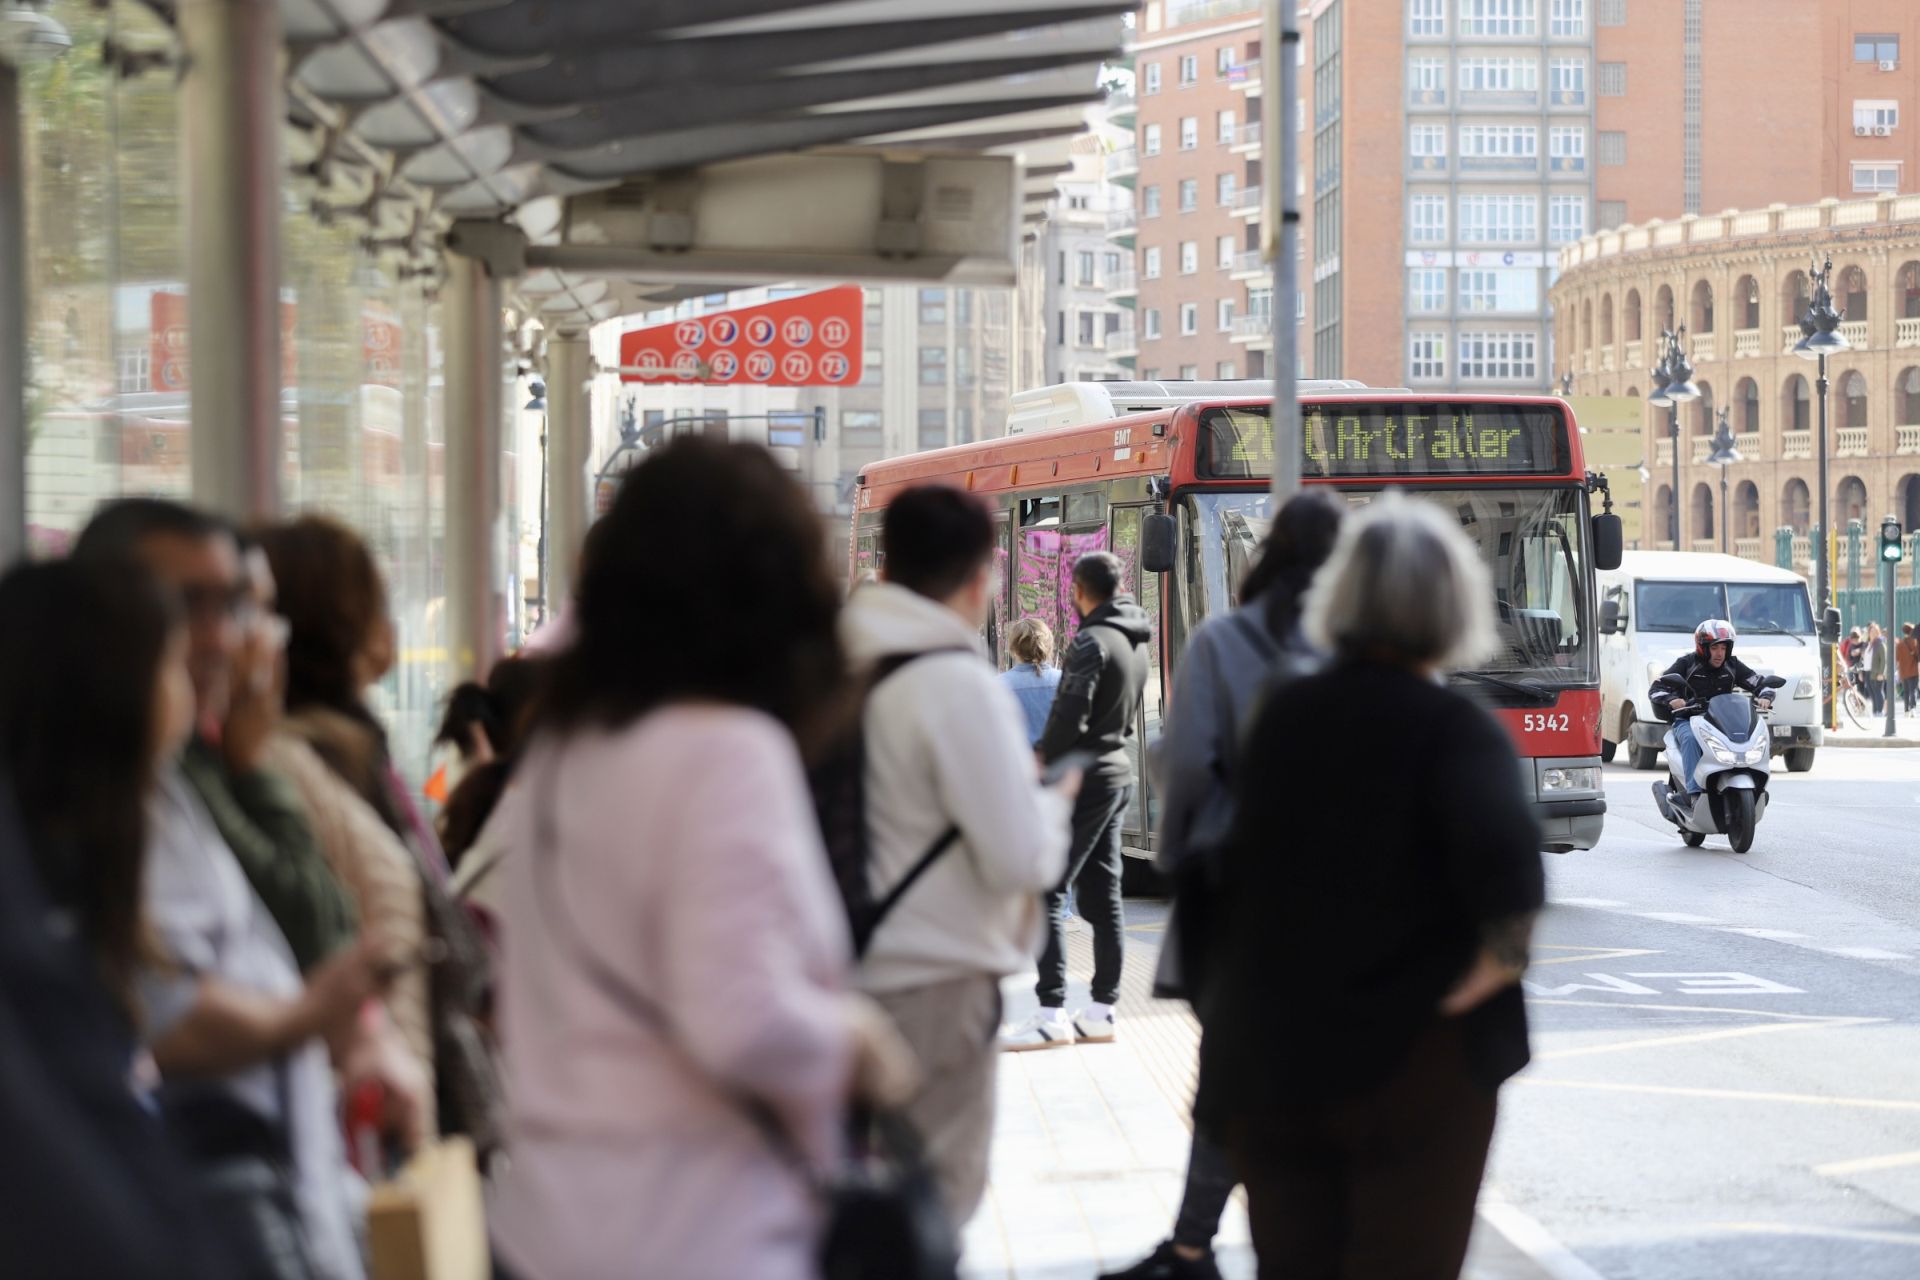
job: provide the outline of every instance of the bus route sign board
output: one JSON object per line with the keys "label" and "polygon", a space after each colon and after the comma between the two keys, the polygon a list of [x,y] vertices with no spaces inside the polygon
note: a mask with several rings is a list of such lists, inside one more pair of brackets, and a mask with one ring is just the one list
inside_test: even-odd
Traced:
{"label": "bus route sign board", "polygon": [[853,386],[862,379],[864,295],[859,285],[845,285],[758,305],[631,331],[620,337],[621,380],[632,383],[797,386]]}
{"label": "bus route sign board", "polygon": [[[1566,474],[1572,465],[1567,423],[1563,415],[1549,407],[1463,402],[1353,404],[1302,406],[1302,475],[1323,478],[1447,476],[1537,476]],[[1211,480],[1264,479],[1271,475],[1274,458],[1273,427],[1265,406],[1205,409],[1201,416],[1198,474]]]}

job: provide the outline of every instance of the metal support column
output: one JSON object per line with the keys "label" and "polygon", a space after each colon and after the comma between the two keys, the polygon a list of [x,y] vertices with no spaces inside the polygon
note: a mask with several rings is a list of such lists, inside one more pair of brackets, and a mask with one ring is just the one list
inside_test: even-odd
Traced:
{"label": "metal support column", "polygon": [[1275,387],[1272,414],[1274,449],[1271,502],[1275,509],[1299,491],[1302,452],[1297,380],[1297,314],[1299,229],[1298,140],[1293,118],[1297,109],[1301,35],[1298,24],[1298,0],[1267,0],[1263,46],[1275,72],[1272,91],[1263,95],[1262,133],[1270,160],[1265,172],[1268,252],[1274,269],[1270,309]]}
{"label": "metal support column", "polygon": [[282,196],[280,133],[285,115],[280,10],[274,0],[183,0],[176,6],[184,70],[181,95],[182,189],[185,193],[192,427],[190,435],[192,491],[197,503],[237,518],[271,517],[279,511],[281,467],[281,271],[279,226]]}
{"label": "metal support column", "polygon": [[0,567],[22,557],[26,549],[26,504],[25,467],[28,444],[26,429],[26,274],[23,187],[25,182],[19,76],[13,65],[0,60]]}
{"label": "metal support column", "polygon": [[[1833,602],[1831,586],[1832,569],[1830,549],[1833,545],[1829,507],[1828,452],[1828,401],[1829,385],[1825,353],[1818,356],[1818,373],[1816,387],[1818,398],[1816,454],[1818,495],[1817,518],[1821,535],[1816,553],[1815,611],[1822,620]],[[1824,688],[1827,694],[1823,708],[1823,723],[1830,729],[1838,730],[1838,695],[1834,692],[1839,675],[1833,644],[1822,637],[1819,641]]]}
{"label": "metal support column", "polygon": [[582,332],[558,332],[549,337],[547,347],[547,379],[548,413],[547,443],[550,480],[548,485],[546,562],[541,567],[543,591],[550,616],[562,609],[573,591],[576,564],[589,522],[589,462],[592,446],[590,377],[591,363],[587,336]]}
{"label": "metal support column", "polygon": [[502,336],[500,286],[480,260],[449,252],[446,279],[439,296],[445,349],[445,612],[446,650],[451,681],[482,678],[500,655],[504,625],[503,567],[496,556],[497,530],[503,518],[501,480],[501,400]]}

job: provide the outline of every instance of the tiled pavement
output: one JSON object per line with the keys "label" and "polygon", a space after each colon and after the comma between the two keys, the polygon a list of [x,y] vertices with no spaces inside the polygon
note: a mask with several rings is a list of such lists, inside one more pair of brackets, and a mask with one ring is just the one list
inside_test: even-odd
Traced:
{"label": "tiled pavement", "polygon": [[[1137,1259],[1167,1235],[1179,1203],[1189,1139],[1187,1115],[1196,1072],[1197,1027],[1184,1003],[1152,1000],[1151,980],[1165,909],[1129,901],[1128,949],[1121,1007],[1120,1038],[1113,1044],[1003,1055],[989,1196],[967,1230],[964,1280],[1084,1280]],[[1546,1280],[1547,1275],[1482,1219],[1466,1274],[1470,1280]],[[1227,1280],[1254,1280],[1256,1271],[1240,1197],[1236,1195],[1216,1245]],[[1076,920],[1069,929],[1070,1002],[1085,1003],[1092,962],[1088,928]],[[1008,1018],[1022,1017],[1033,1009],[1032,980],[1023,976],[1005,984]]]}

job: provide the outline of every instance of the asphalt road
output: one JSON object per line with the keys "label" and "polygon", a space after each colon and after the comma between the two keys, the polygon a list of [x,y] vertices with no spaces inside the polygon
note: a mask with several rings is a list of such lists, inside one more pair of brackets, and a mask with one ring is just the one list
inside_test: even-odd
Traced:
{"label": "asphalt road", "polygon": [[1548,859],[1550,897],[1529,982],[1536,1063],[1505,1090],[1491,1178],[1492,1193],[1545,1230],[1533,1244],[1561,1280],[1740,1280],[1744,1277],[1897,1280],[1920,1278],[1920,750],[1824,750],[1809,775],[1775,775],[1774,796],[1750,855],[1732,855],[1722,837],[1688,850],[1658,817],[1649,790],[1655,775],[1609,767],[1607,831],[1598,849]]}

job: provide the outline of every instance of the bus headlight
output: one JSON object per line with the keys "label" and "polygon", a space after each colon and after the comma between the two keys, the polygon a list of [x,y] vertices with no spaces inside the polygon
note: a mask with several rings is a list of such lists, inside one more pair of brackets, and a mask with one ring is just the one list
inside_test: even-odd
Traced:
{"label": "bus headlight", "polygon": [[1541,776],[1541,788],[1543,792],[1590,791],[1599,789],[1599,770],[1594,767],[1557,767],[1544,770]]}
{"label": "bus headlight", "polygon": [[1801,677],[1795,687],[1793,698],[1798,699],[1809,699],[1815,696],[1816,690],[1816,682],[1813,677]]}

